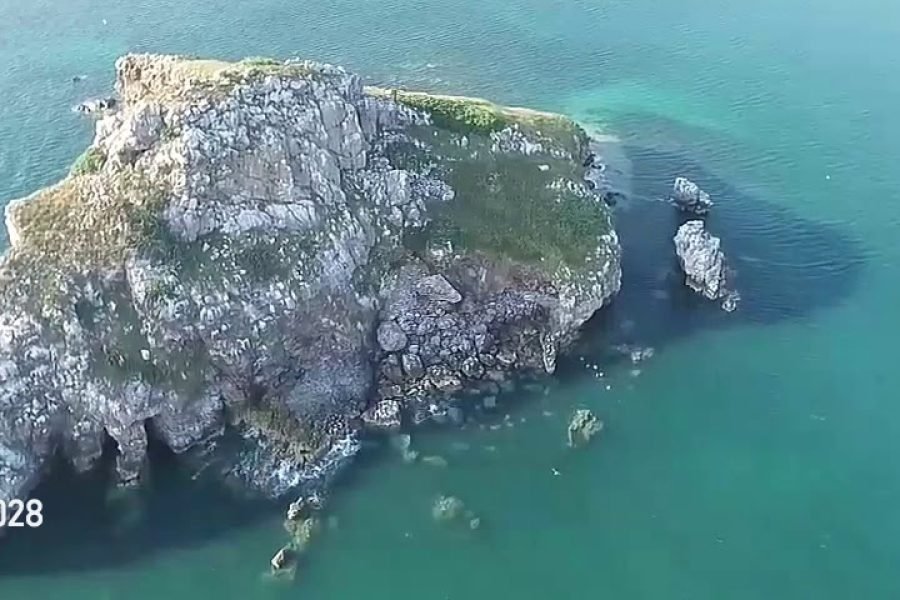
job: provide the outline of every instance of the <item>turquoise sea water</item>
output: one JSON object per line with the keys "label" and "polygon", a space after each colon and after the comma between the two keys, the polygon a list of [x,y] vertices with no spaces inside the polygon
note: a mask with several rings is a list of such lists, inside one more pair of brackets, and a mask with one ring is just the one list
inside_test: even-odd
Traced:
{"label": "turquoise sea water", "polygon": [[[343,64],[377,81],[489,97],[498,101],[566,112],[621,140],[611,152],[634,199],[620,206],[619,223],[626,250],[624,293],[590,330],[577,354],[543,390],[513,392],[481,427],[413,434],[417,449],[447,457],[448,468],[403,464],[390,450],[374,448],[342,482],[328,510],[334,521],[304,561],[294,585],[266,581],[267,560],[283,541],[280,506],[235,503],[220,493],[185,484],[161,467],[145,500],[144,520],[126,528],[88,483],[61,479],[44,493],[48,523],[39,531],[21,532],[0,543],[0,600],[368,599],[606,598],[615,599],[900,598],[900,475],[895,460],[900,432],[900,376],[894,352],[900,331],[900,195],[896,165],[900,162],[900,4],[878,0],[653,1],[649,0],[368,1],[82,0],[0,1],[0,203],[60,178],[91,137],[90,124],[69,112],[71,104],[109,89],[114,58],[127,51],[179,52],[230,58],[248,55],[300,55]],[[668,281],[675,216],[657,202],[677,172],[694,177],[719,203],[710,223],[736,264],[744,303],[730,316],[697,303]],[[430,502],[439,493],[456,493],[481,515],[484,526],[475,533],[439,527],[430,519]],[[593,408],[608,424],[598,443],[575,455],[563,448],[566,417],[578,405]],[[653,345],[657,354],[637,367],[613,359],[606,347],[620,341]]]}

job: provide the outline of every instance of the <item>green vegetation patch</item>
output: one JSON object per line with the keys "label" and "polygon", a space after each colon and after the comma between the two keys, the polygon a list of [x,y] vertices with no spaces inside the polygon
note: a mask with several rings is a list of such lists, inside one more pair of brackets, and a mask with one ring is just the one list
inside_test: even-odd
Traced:
{"label": "green vegetation patch", "polygon": [[278,67],[283,65],[283,62],[270,57],[246,57],[240,61],[240,65],[245,65],[251,67]]}
{"label": "green vegetation patch", "polygon": [[456,163],[450,167],[448,181],[457,192],[454,200],[437,208],[430,238],[450,240],[457,249],[478,250],[499,258],[508,258],[540,266],[553,270],[563,264],[575,269],[582,265],[598,246],[598,237],[609,232],[609,221],[605,206],[590,197],[582,197],[572,191],[548,189],[555,169],[557,176],[569,166],[565,161],[555,161],[549,171],[541,171],[534,162],[520,157],[498,156],[495,161],[473,161]]}
{"label": "green vegetation patch", "polygon": [[38,272],[57,277],[67,273],[114,267],[121,264],[131,251],[156,244],[161,227],[159,214],[165,203],[166,191],[132,168],[127,168],[113,177],[71,177],[20,202],[11,207],[12,218],[19,238],[11,259],[31,265]]}
{"label": "green vegetation patch", "polygon": [[562,115],[529,109],[501,106],[479,98],[441,95],[371,87],[366,92],[381,98],[388,98],[431,115],[434,126],[459,134],[469,135],[474,134],[486,135],[510,127],[516,127],[530,138],[566,150],[572,157],[581,157],[587,141],[587,134],[576,122]]}
{"label": "green vegetation patch", "polygon": [[98,173],[105,164],[107,157],[102,151],[94,147],[89,148],[76,159],[70,170],[70,174],[74,176],[79,176]]}
{"label": "green vegetation patch", "polygon": [[479,133],[486,134],[503,129],[511,123],[495,105],[483,100],[423,94],[401,91],[395,91],[391,93],[393,99],[413,108],[430,114],[435,125],[458,133]]}

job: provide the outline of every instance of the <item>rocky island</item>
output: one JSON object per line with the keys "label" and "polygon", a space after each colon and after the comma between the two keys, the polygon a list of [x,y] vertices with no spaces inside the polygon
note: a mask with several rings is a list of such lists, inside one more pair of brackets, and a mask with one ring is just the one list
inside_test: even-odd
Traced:
{"label": "rocky island", "polygon": [[580,328],[620,287],[620,247],[598,182],[603,178],[586,132],[569,119],[553,114],[497,106],[481,100],[363,87],[361,79],[338,68],[310,62],[251,59],[233,63],[170,56],[128,55],[116,61],[116,104],[99,115],[94,140],[63,181],[9,205],[5,215],[11,245],[0,263],[0,501],[26,495],[46,473],[51,457],[62,456],[80,470],[90,470],[107,447],[114,446],[119,484],[139,483],[150,438],[202,467],[213,462],[227,479],[271,497],[323,484],[356,453],[365,429],[389,429],[449,414],[470,393],[490,392],[512,374],[553,373],[557,354],[570,346]]}

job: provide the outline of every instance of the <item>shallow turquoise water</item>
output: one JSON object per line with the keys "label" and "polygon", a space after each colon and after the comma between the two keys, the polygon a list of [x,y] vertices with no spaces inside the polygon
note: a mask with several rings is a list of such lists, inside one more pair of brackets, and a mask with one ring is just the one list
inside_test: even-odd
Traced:
{"label": "shallow turquoise water", "polygon": [[[647,0],[534,0],[433,2],[154,0],[136,3],[95,0],[0,2],[0,200],[17,197],[59,178],[90,138],[90,126],[68,111],[73,103],[109,88],[113,59],[128,50],[180,52],[227,57],[298,54],[344,64],[379,81],[396,80],[409,86],[492,97],[499,101],[567,112],[622,139],[623,182],[637,198],[621,207],[619,219],[626,246],[626,281],[622,296],[591,332],[573,361],[544,391],[512,393],[486,427],[415,435],[417,448],[447,457],[449,468],[404,465],[388,450],[377,450],[345,479],[330,508],[338,523],[321,537],[293,585],[274,584],[261,576],[282,539],[279,507],[233,504],[212,491],[157,481],[142,524],[125,533],[111,523],[87,485],[67,481],[48,491],[48,524],[39,532],[25,532],[0,545],[0,598],[5,600],[374,598],[409,599],[550,598],[900,598],[896,567],[900,554],[900,475],[894,465],[900,422],[894,349],[900,321],[895,305],[900,292],[900,200],[896,166],[900,160],[899,4],[875,0],[840,1],[780,0],[660,3]],[[720,200],[711,224],[736,262],[745,304],[730,317],[697,305],[663,280],[669,267],[673,215],[650,200],[662,194],[676,172],[693,176]],[[436,527],[428,513],[435,494],[457,493],[484,518],[482,530],[472,533]],[[600,442],[574,456],[564,449],[565,416],[576,406],[590,406],[608,423]],[[631,364],[609,362],[605,346],[621,340],[653,345],[658,351],[636,377]],[[602,381],[584,364],[601,362]]]}

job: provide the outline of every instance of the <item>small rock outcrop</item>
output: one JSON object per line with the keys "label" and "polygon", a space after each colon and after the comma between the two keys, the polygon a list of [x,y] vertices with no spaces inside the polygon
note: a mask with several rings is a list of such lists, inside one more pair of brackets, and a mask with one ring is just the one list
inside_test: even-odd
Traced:
{"label": "small rock outcrop", "polygon": [[738,299],[737,293],[729,287],[729,272],[724,254],[720,247],[720,239],[708,232],[703,221],[693,219],[680,226],[674,238],[675,249],[681,267],[685,275],[685,284],[699,294],[710,300],[722,300],[723,309],[730,311],[735,309]]}
{"label": "small rock outcrop", "polygon": [[362,413],[361,418],[365,426],[374,431],[389,432],[394,432],[399,430],[402,424],[402,407],[399,401],[391,399],[384,399],[375,403]]}
{"label": "small rock outcrop", "polygon": [[435,521],[451,524],[463,524],[471,530],[479,529],[481,525],[481,518],[473,511],[467,508],[464,502],[456,496],[442,495],[437,498],[432,506],[432,516]]}
{"label": "small rock outcrop", "polygon": [[703,216],[708,214],[713,205],[713,203],[708,193],[704,192],[695,182],[683,177],[677,177],[674,182],[672,200],[680,210],[699,216]]}
{"label": "small rock outcrop", "polygon": [[307,61],[254,59],[234,63],[169,56],[129,55],[116,61],[116,111],[101,111],[93,141],[66,179],[6,207],[10,248],[0,261],[0,502],[29,494],[53,456],[63,455],[80,471],[92,468],[110,437],[116,444],[119,483],[139,484],[151,434],[200,471],[213,460],[224,477],[267,496],[310,491],[326,484],[358,452],[360,431],[367,426],[396,430],[402,414],[415,422],[438,415],[462,418],[445,403],[460,390],[496,389],[498,381],[518,373],[553,371],[557,353],[569,348],[582,324],[609,301],[620,286],[620,249],[608,208],[584,178],[600,168],[588,156],[589,138],[578,125],[559,115],[497,106],[486,101],[364,87],[360,78],[337,67]]}
{"label": "small rock outcrop", "polygon": [[73,112],[85,114],[95,114],[116,109],[117,101],[113,96],[108,98],[89,99],[77,105],[72,108]]}
{"label": "small rock outcrop", "polygon": [[567,441],[569,447],[574,448],[585,445],[590,441],[592,437],[601,432],[603,428],[603,422],[588,409],[577,409],[571,418],[567,430]]}

